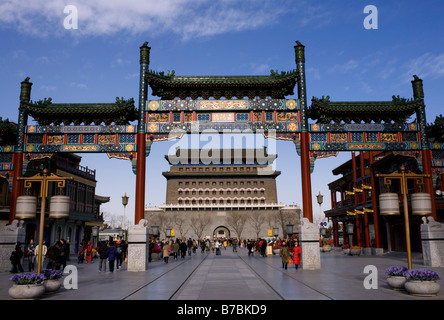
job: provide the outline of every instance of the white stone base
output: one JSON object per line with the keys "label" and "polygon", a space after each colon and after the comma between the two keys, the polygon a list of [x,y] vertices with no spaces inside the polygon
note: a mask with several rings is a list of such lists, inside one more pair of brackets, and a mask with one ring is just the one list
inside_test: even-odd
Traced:
{"label": "white stone base", "polygon": [[148,269],[149,255],[149,230],[146,224],[146,220],[142,219],[138,225],[133,226],[129,228],[128,233],[128,265],[127,270],[137,272],[141,271],[145,271]]}
{"label": "white stone base", "polygon": [[12,266],[9,259],[12,253],[15,249],[15,244],[18,242],[24,243],[25,239],[25,228],[23,228],[23,221],[14,220],[11,224],[3,227],[0,231],[0,271],[10,271]]}
{"label": "white stone base", "polygon": [[306,218],[303,218],[301,226],[299,230],[299,240],[301,247],[301,266],[303,269],[314,270],[321,269],[319,240],[320,238],[319,228],[312,223]]}
{"label": "white stone base", "polygon": [[444,224],[437,222],[431,217],[423,217],[424,224],[421,224],[421,233],[423,257],[423,261],[425,266],[436,267],[444,267]]}

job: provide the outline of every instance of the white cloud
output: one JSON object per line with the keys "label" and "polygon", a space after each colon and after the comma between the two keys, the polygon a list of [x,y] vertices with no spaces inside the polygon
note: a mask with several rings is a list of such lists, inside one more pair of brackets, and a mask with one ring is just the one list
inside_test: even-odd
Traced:
{"label": "white cloud", "polygon": [[87,88],[87,85],[82,83],[72,82],[70,83],[70,87],[78,88],[79,89],[83,89]]}
{"label": "white cloud", "polygon": [[[128,1],[124,0],[72,0],[68,2],[57,0],[2,0],[0,7],[0,24],[34,36],[58,35],[68,33],[74,36],[91,35],[112,35],[118,32],[126,32],[132,34],[146,32],[153,34],[160,34],[164,32],[173,32],[185,39],[198,36],[209,36],[229,32],[234,32],[252,29],[278,22],[280,16],[287,13],[288,2],[284,0],[266,0],[262,1],[246,0],[135,0]],[[68,14],[63,12],[67,4],[76,6],[78,15],[78,29],[64,30],[64,21]]]}
{"label": "white cloud", "polygon": [[413,75],[417,75],[418,77],[423,79],[427,78],[436,79],[444,76],[444,53],[439,55],[435,55],[431,53],[425,53],[425,54],[411,61],[406,67],[406,71],[404,77],[408,81],[412,80]]}
{"label": "white cloud", "polygon": [[337,64],[332,67],[327,71],[329,72],[343,72],[345,73],[351,71],[359,67],[357,60],[351,59],[345,63],[341,64]]}

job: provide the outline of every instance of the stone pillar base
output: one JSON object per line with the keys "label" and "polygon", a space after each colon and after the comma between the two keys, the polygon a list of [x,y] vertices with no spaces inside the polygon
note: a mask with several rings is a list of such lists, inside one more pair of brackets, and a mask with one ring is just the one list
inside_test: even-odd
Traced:
{"label": "stone pillar base", "polygon": [[372,254],[373,255],[377,255],[377,256],[381,255],[381,257],[384,253],[384,249],[382,248],[371,248]]}
{"label": "stone pillar base", "polygon": [[23,221],[14,220],[10,225],[7,225],[0,230],[0,271],[10,271],[12,266],[12,265],[9,259],[12,253],[15,249],[16,242],[20,242],[23,244],[25,240],[25,229],[23,226]]}
{"label": "stone pillar base", "polygon": [[145,271],[148,269],[149,253],[149,230],[147,226],[147,220],[141,219],[138,225],[133,226],[128,229],[128,264],[127,271],[131,271],[136,272],[141,271]]}
{"label": "stone pillar base", "polygon": [[308,218],[303,218],[301,225],[299,229],[299,240],[301,247],[301,266],[303,269],[314,270],[321,269],[320,256],[320,246],[319,242],[320,236],[319,228],[309,221]]}
{"label": "stone pillar base", "polygon": [[434,221],[433,217],[422,217],[424,224],[421,224],[421,237],[422,241],[423,261],[425,266],[436,267],[444,267],[444,224]]}

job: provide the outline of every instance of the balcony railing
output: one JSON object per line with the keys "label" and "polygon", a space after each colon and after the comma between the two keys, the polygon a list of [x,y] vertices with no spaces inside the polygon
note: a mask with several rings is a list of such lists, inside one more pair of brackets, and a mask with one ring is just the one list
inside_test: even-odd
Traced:
{"label": "balcony railing", "polygon": [[159,209],[172,210],[212,210],[216,209],[229,210],[240,210],[265,209],[263,210],[270,209],[277,209],[282,208],[287,206],[283,203],[269,203],[245,204],[221,203],[199,204],[193,204],[165,204],[159,205]]}

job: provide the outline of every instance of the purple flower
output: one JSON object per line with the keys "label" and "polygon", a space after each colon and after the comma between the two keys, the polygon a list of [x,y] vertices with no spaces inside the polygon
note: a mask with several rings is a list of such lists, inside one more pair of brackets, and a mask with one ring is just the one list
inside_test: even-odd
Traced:
{"label": "purple flower", "polygon": [[407,267],[403,266],[392,266],[387,269],[386,270],[386,275],[391,276],[404,276],[404,271],[405,273],[408,269]]}
{"label": "purple flower", "polygon": [[42,283],[45,279],[45,276],[36,272],[27,272],[25,273],[19,273],[14,275],[9,279],[12,281],[16,284],[19,285],[34,284],[38,284]]}
{"label": "purple flower", "polygon": [[407,280],[428,281],[433,281],[440,280],[440,278],[438,274],[434,271],[433,270],[425,269],[421,268],[423,269],[414,269],[405,271],[403,275],[405,276]]}
{"label": "purple flower", "polygon": [[48,269],[44,269],[43,271],[42,269],[42,274],[44,275],[46,280],[52,279],[50,280],[59,279],[62,277],[63,277],[63,272],[59,270]]}

